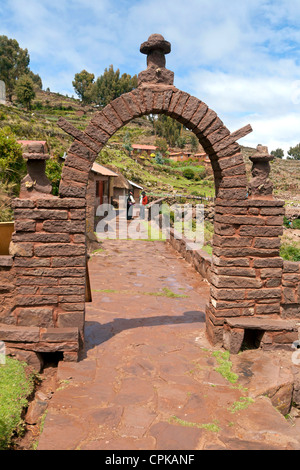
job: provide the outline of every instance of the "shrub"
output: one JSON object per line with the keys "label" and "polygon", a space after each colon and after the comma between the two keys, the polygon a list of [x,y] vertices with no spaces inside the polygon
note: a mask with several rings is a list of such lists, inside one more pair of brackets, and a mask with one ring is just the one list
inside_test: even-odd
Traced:
{"label": "shrub", "polygon": [[295,229],[300,229],[300,219],[295,219],[292,223],[292,227]]}
{"label": "shrub", "polygon": [[0,181],[5,184],[15,184],[15,195],[18,195],[21,179],[26,175],[26,165],[22,155],[22,149],[20,144],[18,144],[14,136],[9,128],[6,127],[0,130]]}
{"label": "shrub", "polygon": [[285,216],[284,215],[283,224],[286,228],[290,228],[290,223],[289,219]]}
{"label": "shrub", "polygon": [[284,259],[290,261],[300,261],[300,248],[296,244],[286,245],[285,244],[281,246],[280,251],[280,256]]}
{"label": "shrub", "polygon": [[184,169],[182,173],[185,178],[188,179],[194,179],[195,177],[195,173],[191,168],[187,168],[185,169]]}

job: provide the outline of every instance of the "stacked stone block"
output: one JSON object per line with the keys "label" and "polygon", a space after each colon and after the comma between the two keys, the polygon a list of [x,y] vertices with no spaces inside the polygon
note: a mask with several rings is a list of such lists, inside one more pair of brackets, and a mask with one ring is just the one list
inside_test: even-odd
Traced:
{"label": "stacked stone block", "polygon": [[[287,266],[283,269],[284,262],[279,253],[280,247],[280,236],[283,232],[284,201],[272,199],[248,199],[244,201],[224,201],[217,199],[215,207],[215,229],[213,259],[211,281],[211,299],[207,311],[207,329],[209,337],[213,343],[225,344],[232,352],[238,352],[245,337],[245,331],[250,329],[261,331],[259,340],[262,346],[267,348],[285,344],[290,348],[293,341],[298,338],[298,330],[296,321],[284,323],[283,319],[296,320],[296,315],[284,315],[284,310],[288,310],[286,306],[282,306],[282,283],[284,283],[285,269],[293,269]],[[232,334],[224,335],[224,330]],[[298,288],[294,286],[295,293]]]}
{"label": "stacked stone block", "polygon": [[[10,329],[2,325],[0,332],[1,340],[9,342],[9,346],[13,348],[30,349],[37,352],[48,352],[63,351],[65,357],[77,359],[80,342],[83,338],[85,303],[86,265],[85,222],[85,199],[80,199],[48,197],[50,198],[20,199],[14,199],[15,221],[15,231],[13,235],[10,250],[14,257],[15,279],[15,288],[14,307],[7,316],[3,319],[3,323],[11,325]],[[21,341],[22,331],[26,340]]]}

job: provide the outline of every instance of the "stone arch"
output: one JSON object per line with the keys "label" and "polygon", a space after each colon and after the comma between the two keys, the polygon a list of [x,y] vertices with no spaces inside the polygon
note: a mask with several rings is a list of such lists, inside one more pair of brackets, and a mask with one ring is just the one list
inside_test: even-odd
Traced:
{"label": "stone arch", "polygon": [[[173,86],[173,73],[165,68],[165,54],[170,52],[170,46],[161,35],[152,35],[141,47],[141,52],[147,53],[147,70],[140,73],[138,87],[114,100],[102,110],[96,113],[84,131],[79,130],[61,117],[57,124],[74,139],[69,149],[62,175],[59,198],[39,191],[38,187],[27,189],[13,203],[15,211],[15,231],[12,238],[11,255],[5,262],[15,277],[13,291],[0,317],[0,338],[18,351],[49,352],[61,351],[65,360],[77,360],[81,342],[84,338],[86,267],[86,194],[90,170],[99,152],[115,132],[134,118],[149,114],[165,114],[181,122],[195,134],[211,160],[216,188],[213,252],[210,274],[210,297],[206,312],[206,331],[212,343],[221,345],[233,352],[238,352],[251,330],[266,348],[283,346],[298,338],[297,327],[299,308],[294,306],[296,293],[291,300],[282,281],[296,268],[284,265],[279,253],[285,202],[274,198],[266,179],[269,158],[264,147],[259,145],[257,154],[251,158],[259,171],[250,184],[252,195],[248,194],[245,164],[237,141],[252,131],[250,124],[231,134],[213,110],[197,98]],[[46,158],[33,150],[26,158],[33,160]]]}
{"label": "stone arch", "polygon": [[58,122],[59,126],[75,138],[75,142],[70,146],[62,175],[60,190],[60,197],[85,197],[87,177],[83,178],[83,172],[87,175],[98,154],[113,134],[133,119],[148,114],[165,114],[179,121],[193,132],[210,158],[213,170],[216,190],[216,197],[223,199],[245,199],[247,195],[247,184],[245,164],[237,140],[248,134],[253,129],[248,125],[233,134],[229,131],[215,112],[199,99],[173,87],[150,85],[139,87],[131,92],[124,94],[107,105],[103,110],[96,113],[83,133],[62,118]]}

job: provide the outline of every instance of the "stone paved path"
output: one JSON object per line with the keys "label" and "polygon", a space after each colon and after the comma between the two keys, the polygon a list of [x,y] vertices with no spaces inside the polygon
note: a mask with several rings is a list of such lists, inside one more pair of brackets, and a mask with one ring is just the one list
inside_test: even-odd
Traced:
{"label": "stone paved path", "polygon": [[[143,450],[258,449],[299,449],[298,433],[273,406],[268,398],[261,396],[265,384],[259,383],[259,394],[252,378],[251,365],[255,363],[254,351],[246,352],[242,359],[236,357],[234,366],[241,376],[234,385],[214,369],[218,367],[216,352],[207,341],[205,335],[205,308],[210,286],[165,242],[108,240],[103,243],[103,251],[93,256],[89,265],[93,302],[87,305],[85,351],[79,363],[59,363],[57,375],[58,387],[50,403],[43,431],[39,441],[39,450]],[[285,384],[289,377],[282,377],[281,357],[256,358],[256,366],[263,363],[263,375],[270,378],[270,386],[274,386],[274,372]],[[249,400],[249,389],[254,398]]]}

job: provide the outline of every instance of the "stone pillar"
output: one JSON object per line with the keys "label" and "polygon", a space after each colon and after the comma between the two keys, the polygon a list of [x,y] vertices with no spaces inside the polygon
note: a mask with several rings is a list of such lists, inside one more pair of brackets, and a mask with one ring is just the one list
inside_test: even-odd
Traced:
{"label": "stone pillar", "polygon": [[296,322],[282,320],[281,309],[283,260],[280,256],[280,236],[283,232],[284,201],[276,200],[272,194],[272,183],[268,180],[270,159],[266,147],[258,146],[257,152],[251,159],[253,163],[252,179],[250,183],[250,196],[244,201],[217,199],[215,205],[215,228],[211,280],[211,299],[207,309],[207,333],[213,343],[223,345],[232,352],[238,353],[248,331],[259,340],[261,346],[266,348],[283,346],[290,347],[291,338],[298,338]]}
{"label": "stone pillar", "polygon": [[30,144],[23,156],[27,161],[28,174],[22,181],[20,197],[13,201],[15,220],[15,229],[10,246],[10,254],[13,258],[13,266],[16,272],[15,281],[16,286],[14,300],[14,306],[0,322],[0,340],[4,341],[10,350],[33,351],[37,353],[50,352],[62,352],[65,360],[77,360],[80,345],[83,340],[85,305],[86,275],[85,213],[86,203],[84,198],[59,198],[50,194],[51,186],[44,172],[46,159],[50,158],[42,151],[41,143]]}

